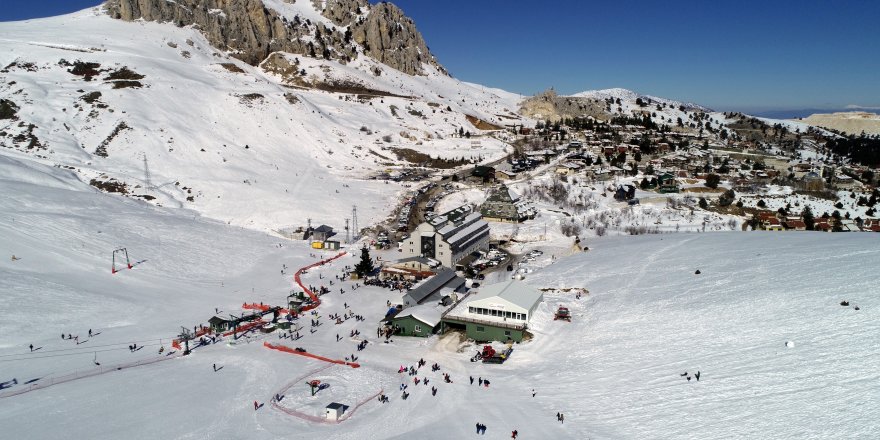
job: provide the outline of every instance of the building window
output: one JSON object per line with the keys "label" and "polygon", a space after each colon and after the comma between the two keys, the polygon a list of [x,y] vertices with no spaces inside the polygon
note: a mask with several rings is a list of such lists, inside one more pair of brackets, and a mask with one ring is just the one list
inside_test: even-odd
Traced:
{"label": "building window", "polygon": [[475,308],[471,307],[469,307],[468,310],[468,312],[472,314],[475,313]]}
{"label": "building window", "polygon": [[414,332],[416,332],[417,333],[422,331],[421,326],[419,325],[415,325],[414,328]]}
{"label": "building window", "polygon": [[485,330],[485,328],[481,326],[476,326],[476,331],[479,332],[484,332]]}

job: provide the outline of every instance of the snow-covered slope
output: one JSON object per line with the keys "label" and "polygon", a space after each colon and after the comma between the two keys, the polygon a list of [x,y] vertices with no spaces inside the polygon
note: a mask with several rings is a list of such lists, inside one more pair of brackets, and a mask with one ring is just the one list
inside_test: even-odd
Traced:
{"label": "snow-covered slope", "polygon": [[[306,79],[356,82],[361,87],[400,96],[372,96],[298,88],[286,83],[281,76],[243,63],[210,46],[199,31],[166,24],[113,20],[97,8],[59,17],[0,24],[0,97],[17,106],[16,118],[0,120],[0,153],[75,170],[84,180],[112,178],[127,184],[129,193],[149,196],[162,206],[184,206],[221,221],[263,230],[305,223],[306,217],[341,228],[341,215],[357,203],[362,226],[386,217],[385,204],[401,190],[398,185],[366,180],[376,172],[401,164],[393,148],[409,148],[435,157],[496,158],[506,147],[500,140],[484,139],[478,152],[469,141],[451,137],[460,128],[479,133],[466,119],[466,114],[501,125],[514,114],[518,96],[457,81],[426,65],[427,76],[409,76],[362,56],[348,65],[298,56]],[[267,5],[304,13],[310,2],[271,2]],[[374,67],[383,70],[377,77],[372,71]]]}
{"label": "snow-covered slope", "polygon": [[684,107],[706,111],[712,111],[707,108],[691,103],[687,103],[649,95],[644,95],[627,89],[619,88],[609,88],[611,89],[591,90],[585,91],[573,94],[572,97],[576,97],[603,100],[610,99],[635,102],[639,98],[646,100],[650,100],[674,107],[684,106]]}
{"label": "snow-covered slope", "polygon": [[[192,211],[156,207],[144,202],[94,192],[69,171],[0,155],[0,250],[0,335],[1,397],[36,384],[62,383],[0,400],[0,422],[9,438],[307,438],[462,438],[473,435],[475,422],[487,425],[486,438],[508,438],[515,428],[523,438],[871,438],[880,436],[877,359],[880,354],[875,269],[880,263],[880,244],[874,234],[744,233],[683,234],[591,239],[589,252],[561,259],[525,279],[536,288],[550,288],[530,324],[534,339],[516,346],[512,358],[502,366],[469,362],[474,347],[449,338],[396,338],[388,345],[371,336],[389,301],[399,301],[401,292],[337,281],[317,309],[322,325],[295,341],[259,334],[197,348],[190,357],[167,357],[170,337],[215,315],[242,314],[241,302],[282,303],[290,290],[292,271],[315,261],[305,243],[282,242],[257,232],[191,216]],[[296,412],[316,417],[330,401],[362,405],[341,424],[320,424],[289,415]],[[263,348],[263,342],[279,343],[338,360],[355,353],[362,367],[351,369]],[[358,258],[350,256],[304,274],[305,284],[324,285]],[[110,250],[125,245],[135,264],[133,269],[110,274]],[[421,358],[441,366],[439,373],[422,367],[417,377],[431,379],[430,385],[416,384],[398,367],[413,365]],[[552,311],[561,303],[573,310],[573,323],[552,321]],[[365,321],[328,322],[327,314],[363,314]],[[311,397],[304,380],[317,379],[331,386]],[[468,376],[491,379],[489,388],[469,384]],[[578,300],[567,288],[587,288],[590,294]],[[401,400],[400,383],[409,383],[410,398]],[[373,397],[383,389],[391,401],[383,405]],[[363,338],[372,342],[361,352],[354,348]],[[284,394],[277,408],[268,401],[277,393]],[[701,371],[700,382],[679,376]],[[59,338],[68,333],[79,336],[77,342]],[[558,411],[565,415],[564,425],[553,419]],[[449,373],[454,383],[444,383],[442,373]],[[134,342],[143,350],[125,351]],[[254,400],[266,405],[255,412]]]}

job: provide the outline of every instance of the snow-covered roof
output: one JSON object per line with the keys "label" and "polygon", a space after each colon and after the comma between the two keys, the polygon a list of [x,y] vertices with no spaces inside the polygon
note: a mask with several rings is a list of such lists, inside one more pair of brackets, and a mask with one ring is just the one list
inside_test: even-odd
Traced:
{"label": "snow-covered roof", "polygon": [[419,305],[405,309],[395,316],[395,319],[401,318],[409,316],[430,326],[430,327],[434,327],[440,323],[442,312],[435,307],[430,305]]}
{"label": "snow-covered roof", "polygon": [[535,304],[543,300],[543,294],[536,289],[518,280],[510,280],[505,282],[490,285],[482,288],[480,292],[470,301],[468,305],[475,305],[479,303],[489,303],[498,298],[510,303],[526,311],[532,309]]}

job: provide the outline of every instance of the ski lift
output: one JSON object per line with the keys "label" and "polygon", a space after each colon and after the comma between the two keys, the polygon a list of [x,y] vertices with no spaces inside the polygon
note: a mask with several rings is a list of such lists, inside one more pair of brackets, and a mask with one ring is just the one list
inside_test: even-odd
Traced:
{"label": "ski lift", "polygon": [[96,366],[100,366],[101,365],[97,360],[97,354],[95,351],[94,355],[93,362]]}

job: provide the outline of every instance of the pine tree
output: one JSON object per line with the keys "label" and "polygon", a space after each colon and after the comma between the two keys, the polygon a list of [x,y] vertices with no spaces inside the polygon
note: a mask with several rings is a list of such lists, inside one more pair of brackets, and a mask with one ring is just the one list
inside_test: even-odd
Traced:
{"label": "pine tree", "polygon": [[359,278],[363,278],[374,270],[374,266],[373,262],[369,253],[369,249],[364,245],[361,252],[361,257],[360,261],[356,264],[354,269]]}
{"label": "pine tree", "polygon": [[803,220],[807,230],[814,230],[815,222],[814,216],[810,207],[806,205],[802,213]]}

